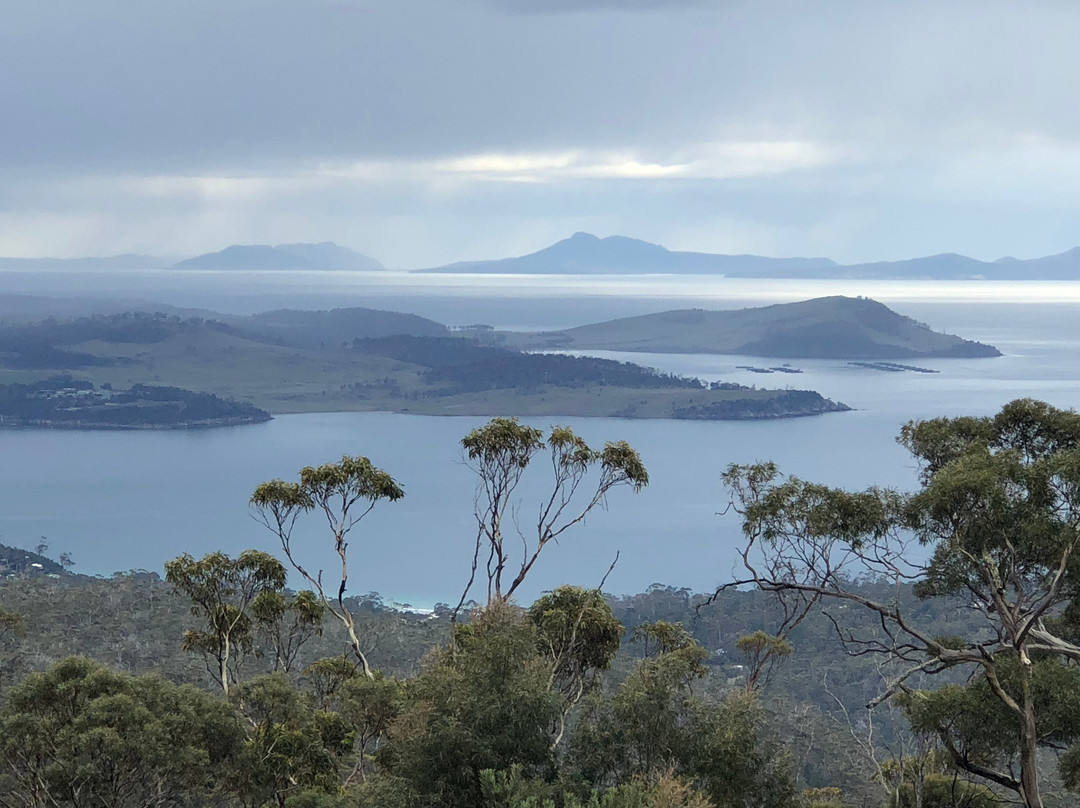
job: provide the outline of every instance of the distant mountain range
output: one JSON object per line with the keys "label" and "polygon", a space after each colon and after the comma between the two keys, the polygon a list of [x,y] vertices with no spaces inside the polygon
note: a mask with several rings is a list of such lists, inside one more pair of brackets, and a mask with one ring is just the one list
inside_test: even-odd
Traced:
{"label": "distant mountain range", "polygon": [[1006,257],[990,263],[956,254],[944,254],[900,261],[841,265],[827,258],[772,258],[750,255],[733,255],[672,251],[656,244],[621,236],[602,238],[586,233],[578,233],[540,251],[519,257],[473,262],[463,262],[416,271],[434,273],[522,274],[714,274],[742,278],[816,278],[961,280],[966,279],[1011,280],[1080,280],[1080,246],[1059,255],[1027,260]]}
{"label": "distant mountain range", "polygon": [[765,272],[747,266],[725,274],[730,277],[893,279],[969,280],[973,279],[992,280],[1080,280],[1080,246],[1060,254],[1027,260],[1005,257],[989,263],[958,254],[950,253],[892,262],[876,262],[805,271],[782,270]]}
{"label": "distant mountain range", "polygon": [[789,358],[825,358],[859,360],[911,358],[972,358],[1001,356],[995,347],[936,331],[871,299],[834,296],[798,302],[727,311],[679,310],[613,320],[555,332],[533,333],[497,332],[483,338],[500,340],[503,344],[525,350],[578,349],[660,353],[725,354]]}
{"label": "distant mountain range", "polygon": [[176,263],[170,268],[180,270],[313,270],[358,271],[380,270],[384,267],[375,259],[331,242],[276,245],[233,245],[218,252],[205,254]]}
{"label": "distant mountain range", "polygon": [[[903,260],[842,265],[826,257],[775,258],[752,255],[731,255],[669,250],[661,245],[623,236],[599,237],[581,232],[538,251],[524,256],[459,263],[412,271],[420,273],[520,274],[707,274],[738,278],[957,280],[1080,280],[1080,246],[1056,255],[1026,260],[1007,257],[990,262],[950,253]],[[65,258],[0,258],[0,270],[117,270],[170,268],[180,270],[306,270],[371,271],[385,268],[376,259],[331,242],[272,245],[233,245],[220,251],[182,260],[134,254],[105,257]]]}
{"label": "distant mountain range", "polygon": [[771,258],[749,255],[727,255],[671,251],[659,245],[623,236],[600,238],[591,234],[580,232],[540,251],[520,257],[472,262],[463,262],[417,271],[434,273],[579,274],[661,273],[668,274],[727,274],[741,268],[764,272],[803,272],[837,267],[836,263],[826,258]]}
{"label": "distant mountain range", "polygon": [[175,257],[165,257],[130,254],[102,257],[53,258],[14,258],[0,257],[0,270],[91,270],[106,271],[158,269],[199,270],[294,270],[369,271],[385,268],[375,259],[331,242],[272,245],[233,245],[217,252],[209,253],[178,261]]}

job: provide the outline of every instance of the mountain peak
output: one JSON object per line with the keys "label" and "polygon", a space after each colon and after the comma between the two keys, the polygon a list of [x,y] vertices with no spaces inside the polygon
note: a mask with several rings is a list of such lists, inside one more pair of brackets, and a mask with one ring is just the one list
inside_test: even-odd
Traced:
{"label": "mountain peak", "polygon": [[205,254],[175,264],[172,269],[245,270],[344,270],[357,271],[382,269],[382,265],[375,259],[328,241],[316,243],[293,243],[274,246],[266,245],[232,245],[218,252]]}

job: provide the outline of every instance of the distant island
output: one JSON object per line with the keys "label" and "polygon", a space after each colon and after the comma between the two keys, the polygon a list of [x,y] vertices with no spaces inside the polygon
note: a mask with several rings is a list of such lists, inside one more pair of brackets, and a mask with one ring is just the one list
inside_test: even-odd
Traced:
{"label": "distant island", "polygon": [[[619,235],[601,238],[583,231],[537,251],[522,256],[461,262],[410,271],[417,273],[454,274],[551,274],[592,275],[615,274],[684,274],[717,275],[733,278],[931,280],[1080,280],[1080,246],[1058,254],[1031,259],[1001,258],[990,262],[950,253],[893,261],[868,262],[844,265],[826,257],[770,257],[747,254],[724,254],[671,250],[654,243]],[[92,270],[97,271],[162,269],[191,270],[368,271],[385,269],[378,260],[331,242],[270,245],[232,245],[222,250],[180,260],[155,256],[129,254],[106,257],[52,258],[0,257],[0,269],[25,270]]]}
{"label": "distant island", "polygon": [[270,414],[254,406],[226,400],[211,394],[194,392],[177,388],[137,384],[126,390],[115,389],[107,384],[98,389],[91,382],[65,375],[47,378],[33,383],[0,385],[0,427],[32,427],[94,429],[170,429],[225,426],[263,422],[271,419]]}
{"label": "distant island", "polygon": [[175,263],[171,268],[175,270],[293,270],[365,271],[380,270],[384,267],[375,259],[331,242],[316,243],[301,243],[276,245],[234,245],[217,252],[201,255]]}
{"label": "distant island", "polygon": [[414,271],[424,273],[523,274],[711,274],[734,278],[961,280],[1080,280],[1080,246],[1056,255],[1026,260],[1007,257],[989,262],[951,253],[897,261],[842,265],[828,258],[774,258],[752,255],[731,255],[669,250],[659,245],[623,236],[599,238],[589,233],[579,232],[546,248],[523,256],[481,261],[462,262]]}
{"label": "distant island", "polygon": [[728,311],[680,310],[626,318],[559,331],[534,333],[494,332],[483,338],[525,350],[552,350],[587,349],[638,352],[728,354],[783,358],[819,358],[861,360],[913,358],[969,358],[1001,356],[1000,352],[992,346],[937,332],[870,299],[835,296],[799,302]]}
{"label": "distant island", "polygon": [[462,262],[428,269],[414,270],[423,273],[532,274],[610,274],[619,273],[726,274],[741,268],[752,268],[771,271],[806,271],[837,266],[828,258],[770,258],[748,255],[725,255],[671,251],[659,245],[623,236],[600,238],[588,233],[580,232],[549,247],[525,256],[484,261]]}
{"label": "distant island", "polygon": [[[759,389],[720,379],[686,378],[630,363],[590,357],[528,352],[484,343],[415,315],[355,308],[326,311],[279,311],[250,316],[191,317],[135,312],[0,327],[0,366],[21,383],[11,396],[23,410],[12,412],[12,425],[85,426],[129,426],[134,418],[150,423],[149,396],[208,394],[270,412],[386,411],[435,415],[587,416],[688,419],[755,419],[806,416],[850,409],[813,391]],[[175,414],[176,424],[234,416],[231,412],[211,413],[197,419],[188,411]],[[116,419],[125,395],[139,395],[137,406]],[[63,384],[51,380],[59,373],[68,373]],[[35,391],[38,384],[46,384],[46,394]]]}

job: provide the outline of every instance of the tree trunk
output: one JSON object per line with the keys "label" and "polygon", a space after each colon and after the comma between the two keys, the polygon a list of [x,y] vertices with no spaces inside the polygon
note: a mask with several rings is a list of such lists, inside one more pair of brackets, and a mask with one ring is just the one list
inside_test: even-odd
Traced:
{"label": "tree trunk", "polygon": [[220,667],[221,682],[226,700],[229,695],[229,682],[228,669],[230,654],[230,641],[228,635],[226,634],[223,641],[223,650]]}
{"label": "tree trunk", "polygon": [[1031,690],[1031,670],[1032,664],[1026,653],[1021,649],[1022,703],[1022,711],[1020,717],[1020,745],[1021,759],[1020,796],[1026,808],[1043,808],[1038,781],[1037,759],[1038,737],[1034,705]]}

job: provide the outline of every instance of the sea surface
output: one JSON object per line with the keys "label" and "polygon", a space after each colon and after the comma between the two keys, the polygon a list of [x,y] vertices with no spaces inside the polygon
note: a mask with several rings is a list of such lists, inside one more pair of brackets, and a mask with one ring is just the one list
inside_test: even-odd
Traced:
{"label": "sea surface", "polygon": [[[719,477],[729,464],[774,460],[788,473],[835,485],[912,487],[917,469],[894,438],[905,420],[963,414],[990,415],[1012,398],[1035,397],[1062,407],[1080,407],[1080,284],[1044,282],[748,281],[708,277],[632,276],[519,278],[403,275],[396,273],[176,273],[159,271],[116,273],[0,273],[0,294],[139,298],[179,306],[241,313],[285,306],[319,308],[360,305],[414,312],[449,324],[481,322],[514,329],[554,328],[678,307],[727,308],[775,303],[831,294],[866,295],[939,329],[996,345],[1005,355],[997,359],[905,361],[939,373],[886,373],[826,360],[786,360],[802,374],[756,374],[735,366],[775,367],[784,361],[741,356],[597,353],[678,373],[768,387],[809,388],[856,408],[853,412],[775,421],[713,422],[564,418],[530,419],[534,425],[569,424],[593,444],[626,439],[643,454],[652,482],[643,492],[613,491],[606,511],[597,511],[543,553],[522,599],[564,582],[595,587],[619,554],[605,589],[628,594],[657,583],[706,591],[732,578],[740,535],[736,518],[720,515],[728,501]],[[0,431],[0,543],[31,547],[46,539],[52,555],[69,551],[79,572],[98,575],[133,569],[156,570],[177,554],[276,548],[274,537],[252,519],[246,502],[257,484],[273,477],[292,479],[302,466],[334,461],[344,453],[366,455],[397,478],[407,492],[402,502],[379,505],[352,533],[350,592],[377,591],[389,600],[421,607],[456,601],[466,580],[477,528],[472,513],[475,477],[460,455],[460,439],[483,418],[338,413],[280,416],[265,424],[197,431],[137,432]],[[297,529],[302,558],[316,568],[334,566],[326,527],[313,515]],[[540,466],[524,487],[516,518],[525,537],[533,529],[544,477]]]}

